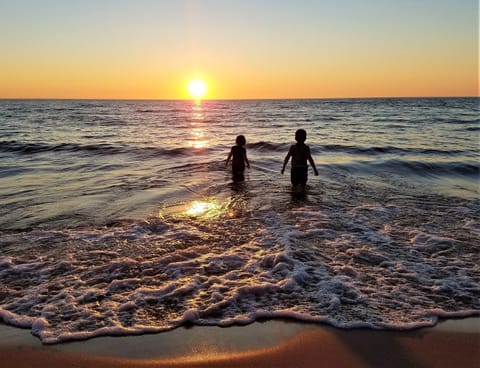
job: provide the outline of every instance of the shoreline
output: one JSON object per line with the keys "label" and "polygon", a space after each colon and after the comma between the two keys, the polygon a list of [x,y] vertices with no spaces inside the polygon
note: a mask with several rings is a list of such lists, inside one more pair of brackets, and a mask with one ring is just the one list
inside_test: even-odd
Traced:
{"label": "shoreline", "polygon": [[470,317],[463,319],[452,319],[439,322],[436,326],[408,331],[375,330],[357,329],[344,330],[324,325],[282,320],[271,320],[264,322],[256,322],[246,326],[219,327],[208,326],[181,327],[164,333],[115,337],[98,337],[88,340],[62,343],[53,345],[44,345],[27,330],[0,324],[0,360],[4,367],[101,367],[296,367],[385,367],[477,367],[480,360],[480,317]]}

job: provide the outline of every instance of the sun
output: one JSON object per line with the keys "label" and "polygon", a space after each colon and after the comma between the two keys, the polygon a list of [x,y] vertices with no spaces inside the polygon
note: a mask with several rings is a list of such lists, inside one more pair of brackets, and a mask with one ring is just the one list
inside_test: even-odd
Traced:
{"label": "sun", "polygon": [[198,100],[198,99],[202,99],[206,94],[207,90],[207,85],[204,80],[198,79],[194,79],[188,83],[188,90],[191,97]]}

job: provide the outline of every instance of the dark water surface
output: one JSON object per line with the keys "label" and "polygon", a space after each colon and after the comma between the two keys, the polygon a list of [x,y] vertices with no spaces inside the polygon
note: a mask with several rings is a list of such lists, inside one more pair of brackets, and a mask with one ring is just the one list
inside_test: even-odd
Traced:
{"label": "dark water surface", "polygon": [[[259,318],[286,317],[327,323],[344,328],[361,327],[403,329],[435,324],[438,318],[478,314],[480,309],[479,222],[480,127],[478,98],[432,99],[389,99],[206,101],[199,103],[176,101],[102,101],[0,100],[0,316],[6,323],[29,328],[46,343],[103,335],[163,331],[185,323],[212,325],[247,324]],[[288,176],[279,174],[284,156],[293,142],[295,130],[301,127],[308,131],[307,139],[321,176],[310,174],[308,191],[302,197],[291,193]],[[237,134],[245,134],[251,167],[243,184],[233,184],[224,162]]]}

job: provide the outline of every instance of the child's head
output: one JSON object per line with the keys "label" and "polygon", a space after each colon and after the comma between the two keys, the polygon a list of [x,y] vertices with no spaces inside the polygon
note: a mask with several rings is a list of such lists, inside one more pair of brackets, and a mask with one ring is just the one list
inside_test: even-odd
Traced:
{"label": "child's head", "polygon": [[242,135],[240,135],[236,137],[236,144],[238,145],[242,145],[242,146],[246,144],[246,138]]}
{"label": "child's head", "polygon": [[295,134],[295,140],[299,143],[304,143],[307,137],[307,134],[305,130],[303,129],[298,129]]}

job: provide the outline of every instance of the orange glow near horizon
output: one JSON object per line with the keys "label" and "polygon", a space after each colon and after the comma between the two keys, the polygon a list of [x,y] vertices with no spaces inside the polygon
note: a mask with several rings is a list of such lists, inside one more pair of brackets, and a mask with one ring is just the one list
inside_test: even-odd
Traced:
{"label": "orange glow near horizon", "polygon": [[155,74],[153,70],[143,69],[139,70],[121,69],[104,73],[100,66],[87,70],[75,65],[64,64],[62,68],[36,65],[24,71],[12,65],[10,68],[0,68],[0,98],[43,98],[88,99],[175,99],[184,100],[229,99],[349,98],[366,97],[451,97],[480,96],[478,74],[475,65],[454,64],[447,70],[437,68],[406,66],[391,60],[387,63],[372,63],[362,68],[343,65],[327,65],[323,68],[305,64],[302,69],[292,69],[288,73],[278,72],[275,68],[283,69],[278,65],[272,65],[272,70],[266,71],[257,66],[234,73],[230,71],[235,65],[219,65],[209,79],[185,77],[189,73],[178,69]]}
{"label": "orange glow near horizon", "polygon": [[194,1],[122,2],[95,2],[96,11],[92,13],[90,6],[80,6],[78,2],[43,2],[27,0],[20,2],[0,2],[0,42],[3,52],[0,61],[0,98],[81,99],[168,99],[178,100],[243,99],[345,98],[370,97],[445,97],[480,96],[479,81],[478,1],[423,1],[413,5],[398,1],[370,1],[368,6],[358,0],[347,0],[335,4],[322,1],[272,2],[272,6],[247,2],[218,2],[206,4]]}

